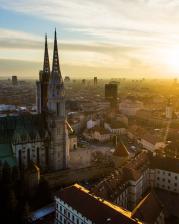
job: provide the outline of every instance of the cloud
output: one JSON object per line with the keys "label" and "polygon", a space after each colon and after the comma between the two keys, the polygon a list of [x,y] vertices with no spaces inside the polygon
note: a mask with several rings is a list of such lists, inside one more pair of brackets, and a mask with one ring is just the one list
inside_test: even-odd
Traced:
{"label": "cloud", "polygon": [[[105,62],[103,65],[95,64],[88,64],[82,65],[84,64],[67,63],[63,63],[63,65],[61,69],[62,71],[63,76],[67,75],[74,78],[92,78],[92,77],[97,75],[98,77],[103,79],[111,77],[117,77],[134,78],[134,74],[136,78],[142,78],[144,73],[140,73],[137,67],[135,66],[136,62],[141,66],[139,67],[145,69],[145,75],[150,74],[151,70],[152,71],[150,66],[141,63],[141,62],[134,60],[130,59],[130,66],[121,66],[120,68],[112,65],[111,66],[105,65]],[[41,68],[43,63],[37,62],[25,61],[21,60],[9,59],[0,59],[0,64],[1,68],[0,72],[0,76],[4,78],[9,78],[14,74],[16,74],[20,79],[24,79],[31,78],[38,79],[38,74],[39,68]]]}
{"label": "cloud", "polygon": [[[0,7],[6,9],[19,12],[54,21],[66,27],[66,29],[71,31],[86,34],[89,38],[91,37],[100,41],[120,43],[126,45],[139,45],[145,47],[148,43],[155,47],[169,45],[170,43],[179,41],[178,34],[179,36],[179,27],[177,23],[179,16],[178,12],[179,6],[179,0],[173,0],[121,0],[67,0],[69,1],[61,0],[20,0],[16,1],[10,0],[0,0]],[[172,33],[175,33],[175,37]]]}
{"label": "cloud", "polygon": [[165,31],[166,28],[171,30],[175,27],[176,29],[176,22],[179,17],[178,12],[179,4],[178,0],[124,0],[97,0],[99,1],[91,0],[41,0],[38,1],[34,0],[20,0],[16,1],[10,0],[0,0],[1,7],[6,9],[28,14],[34,15],[45,18],[74,27],[93,28],[102,28],[123,29],[127,29],[129,30],[134,28],[140,31]]}
{"label": "cloud", "polygon": [[[98,63],[102,65],[103,63],[109,64],[113,63],[113,66],[118,66],[122,62],[126,62],[125,57],[129,54],[138,50],[137,48],[109,43],[100,43],[91,41],[77,40],[79,41],[71,40],[61,40],[59,45],[60,51],[62,55],[61,60],[65,63],[70,61],[74,64],[80,65],[78,64],[82,63],[90,66],[93,62],[95,65]],[[0,58],[5,59],[33,61],[41,62],[43,58],[44,44],[44,38],[27,33],[24,32],[4,29],[0,29]],[[49,51],[52,58],[53,44],[53,40],[49,38]],[[116,57],[120,56],[121,58],[120,62],[115,63]]]}
{"label": "cloud", "polygon": [[[161,59],[156,52],[164,48],[174,48],[179,45],[179,28],[178,24],[179,16],[178,12],[179,8],[179,0],[84,0],[16,0],[0,0],[0,8],[6,9],[20,13],[42,18],[56,23],[65,27],[66,32],[78,34],[79,38],[78,40],[69,37],[60,41],[60,50],[62,54],[61,59],[64,65],[71,68],[78,68],[85,71],[85,66],[90,70],[95,67],[97,71],[106,69],[105,71],[113,70],[131,69],[134,73],[144,70],[151,71],[151,67],[155,68]],[[12,59],[41,61],[43,57],[43,38],[36,35],[18,31],[0,29],[0,58],[8,59],[9,56]],[[16,48],[21,50],[21,56],[16,56]],[[49,48],[51,49],[53,44],[53,40],[49,38]]]}

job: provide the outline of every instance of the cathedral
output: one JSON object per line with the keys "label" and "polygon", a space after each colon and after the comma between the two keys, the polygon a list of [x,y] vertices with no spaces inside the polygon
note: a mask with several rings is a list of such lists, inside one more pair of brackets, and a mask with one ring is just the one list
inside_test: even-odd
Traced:
{"label": "cathedral", "polygon": [[39,72],[39,81],[36,82],[37,88],[37,109],[38,113],[34,115],[30,114],[26,115],[0,117],[0,162],[8,162],[10,166],[28,167],[32,161],[44,171],[51,170],[58,170],[68,168],[69,148],[69,135],[68,131],[69,129],[67,120],[66,122],[65,103],[65,98],[64,85],[61,73],[58,53],[57,34],[55,29],[54,45],[53,54],[52,68],[50,71],[50,67],[48,50],[47,35],[45,38],[45,48],[44,55],[43,70]]}

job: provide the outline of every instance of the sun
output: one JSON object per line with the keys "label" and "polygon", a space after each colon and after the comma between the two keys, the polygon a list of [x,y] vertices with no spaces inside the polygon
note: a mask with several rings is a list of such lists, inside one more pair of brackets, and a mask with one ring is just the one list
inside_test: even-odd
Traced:
{"label": "sun", "polygon": [[164,61],[167,66],[170,71],[171,69],[171,72],[174,72],[179,73],[179,46],[178,48],[168,49],[167,48],[166,52],[162,52],[165,54],[162,56],[164,59]]}

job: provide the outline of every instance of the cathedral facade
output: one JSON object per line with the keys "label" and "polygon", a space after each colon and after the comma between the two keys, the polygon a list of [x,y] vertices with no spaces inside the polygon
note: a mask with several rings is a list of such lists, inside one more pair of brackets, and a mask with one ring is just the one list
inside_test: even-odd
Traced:
{"label": "cathedral facade", "polygon": [[68,125],[66,120],[65,105],[65,98],[64,85],[61,73],[58,53],[57,34],[55,29],[54,46],[53,55],[52,70],[50,70],[49,56],[48,52],[47,35],[45,38],[45,46],[43,70],[39,72],[39,81],[37,81],[37,93],[36,97],[37,101],[37,108],[38,114],[34,115],[29,114],[25,115],[6,117],[0,118],[0,151],[5,153],[2,156],[0,153],[0,160],[8,162],[11,166],[16,165],[20,167],[28,167],[32,161],[39,166],[42,170],[58,170],[68,168],[69,148]]}

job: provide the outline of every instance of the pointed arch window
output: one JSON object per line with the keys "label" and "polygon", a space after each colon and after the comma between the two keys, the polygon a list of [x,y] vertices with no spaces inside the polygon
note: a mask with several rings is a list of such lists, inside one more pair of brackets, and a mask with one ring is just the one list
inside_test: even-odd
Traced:
{"label": "pointed arch window", "polygon": [[18,151],[19,165],[20,170],[22,167],[22,161],[21,154],[22,154],[21,150]]}
{"label": "pointed arch window", "polygon": [[37,163],[39,166],[40,162],[40,150],[38,146],[37,148]]}
{"label": "pointed arch window", "polygon": [[30,159],[31,161],[30,156],[30,149],[28,147],[27,154],[27,165],[30,165]]}
{"label": "pointed arch window", "polygon": [[58,117],[60,110],[60,103],[57,103],[56,105],[56,109],[57,115]]}

